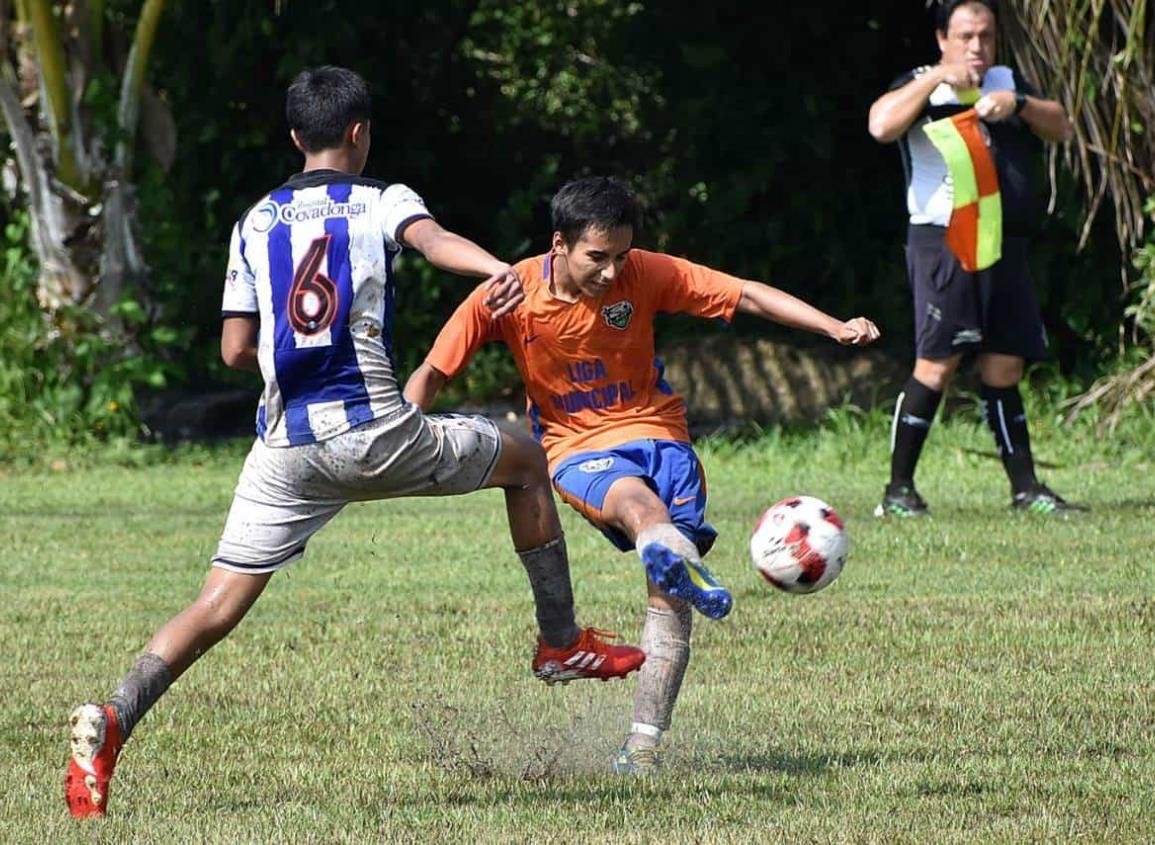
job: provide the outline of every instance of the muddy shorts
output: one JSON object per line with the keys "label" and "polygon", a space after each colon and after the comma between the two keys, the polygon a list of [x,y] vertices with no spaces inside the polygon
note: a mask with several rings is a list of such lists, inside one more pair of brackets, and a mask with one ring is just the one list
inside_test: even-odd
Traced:
{"label": "muddy shorts", "polygon": [[230,571],[255,574],[273,572],[301,558],[308,540],[349,502],[416,496],[441,496],[463,494],[479,489],[487,482],[501,454],[502,438],[495,424],[484,417],[453,415],[424,416],[416,406],[408,405],[395,416],[374,420],[337,436],[311,444],[277,448],[268,447],[258,438],[245,461],[213,565]]}

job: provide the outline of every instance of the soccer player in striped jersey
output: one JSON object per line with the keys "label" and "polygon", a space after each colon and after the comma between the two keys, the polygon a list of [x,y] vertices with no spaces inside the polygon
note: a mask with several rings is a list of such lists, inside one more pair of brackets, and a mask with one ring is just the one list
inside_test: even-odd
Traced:
{"label": "soccer player in striped jersey", "polygon": [[496,319],[506,314],[524,298],[520,279],[511,267],[468,240],[441,228],[412,189],[361,178],[370,146],[370,98],[365,80],[347,69],[326,67],[301,72],[288,90],[287,113],[292,139],[305,158],[304,170],[256,203],[233,229],[223,303],[222,357],[230,367],[261,372],[265,385],[257,416],[258,436],[245,463],[213,564],[199,597],[160,629],[106,704],[84,704],[71,714],[71,758],[66,776],[66,800],[72,816],[105,815],[110,781],[122,746],[141,717],[189,666],[237,625],[275,573],[302,557],[308,539],[351,501],[419,495],[455,495],[486,487],[504,487],[512,539],[531,582],[540,634],[531,670],[547,683],[577,679],[621,677],[638,668],[646,658],[639,648],[608,643],[605,632],[576,626],[566,550],[541,447],[526,435],[510,436],[483,417],[428,417],[402,398],[393,363],[394,259],[405,245],[416,249],[437,267],[464,276],[485,277],[481,299]]}
{"label": "soccer player in striped jersey", "polygon": [[666,255],[631,248],[639,214],[636,201],[625,185],[607,178],[588,178],[565,185],[552,200],[553,233],[551,252],[520,262],[515,268],[524,283],[525,299],[516,309],[493,320],[481,287],[468,297],[441,332],[431,352],[406,385],[406,397],[427,409],[444,383],[463,369],[480,346],[492,340],[507,344],[526,386],[529,419],[548,456],[555,490],[622,551],[637,550],[648,578],[649,601],[641,640],[648,659],[640,673],[631,730],[613,766],[618,773],[647,775],[660,768],[660,739],[667,729],[689,658],[691,607],[716,620],[730,612],[733,598],[701,562],[718,534],[705,520],[706,482],[690,441],[683,402],[666,381],[654,348],[654,315],[679,312],[729,321],[739,311],[828,336],[843,344],[864,345],[878,338],[878,329],[865,317],[842,322],[781,291]]}

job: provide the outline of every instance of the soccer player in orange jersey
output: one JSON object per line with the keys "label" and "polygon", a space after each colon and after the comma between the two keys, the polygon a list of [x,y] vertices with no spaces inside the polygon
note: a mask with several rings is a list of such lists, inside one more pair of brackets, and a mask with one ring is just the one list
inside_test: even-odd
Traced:
{"label": "soccer player in orange jersey", "polygon": [[692,607],[717,620],[729,613],[733,598],[701,562],[718,534],[705,520],[706,486],[702,468],[690,444],[683,400],[664,379],[661,363],[655,357],[653,322],[656,314],[681,312],[729,321],[739,311],[831,337],[841,344],[866,345],[879,337],[877,327],[865,317],[843,322],[773,287],[736,278],[680,258],[631,248],[640,215],[635,197],[621,182],[595,176],[566,184],[552,199],[553,236],[550,253],[521,261],[515,268],[524,283],[525,299],[515,311],[493,320],[481,287],[465,300],[440,333],[430,354],[406,384],[405,397],[427,410],[446,381],[460,372],[485,342],[502,341],[510,348],[526,388],[529,421],[546,451],[555,490],[623,551],[637,549],[648,577],[649,601],[641,644],[648,657],[640,672],[632,729],[613,766],[621,774],[652,775],[660,766],[660,747],[688,662]]}

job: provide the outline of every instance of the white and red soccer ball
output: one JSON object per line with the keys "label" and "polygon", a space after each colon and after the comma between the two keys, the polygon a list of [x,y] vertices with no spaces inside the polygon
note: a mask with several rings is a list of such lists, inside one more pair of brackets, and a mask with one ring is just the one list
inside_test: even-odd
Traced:
{"label": "white and red soccer ball", "polygon": [[750,542],[750,551],[755,568],[773,586],[790,593],[813,593],[829,585],[841,572],[849,552],[849,542],[843,521],[831,506],[819,499],[808,496],[796,496],[779,501],[764,512],[756,523]]}

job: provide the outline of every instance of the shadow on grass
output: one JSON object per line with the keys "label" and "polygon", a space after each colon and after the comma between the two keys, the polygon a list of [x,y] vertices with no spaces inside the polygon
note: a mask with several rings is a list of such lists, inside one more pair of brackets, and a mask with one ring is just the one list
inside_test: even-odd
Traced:
{"label": "shadow on grass", "polygon": [[[1002,460],[1000,455],[996,452],[992,450],[980,449],[969,447],[956,447],[958,452],[969,456],[987,459],[1000,464]],[[1034,461],[1035,467],[1041,469],[1054,470],[1066,468],[1067,465],[1043,460],[1036,457]]]}
{"label": "shadow on grass", "polygon": [[[422,757],[446,776],[432,801],[454,806],[486,807],[510,803],[532,804],[584,802],[603,805],[641,793],[649,798],[666,796],[679,801],[688,783],[704,779],[712,789],[737,799],[785,800],[793,794],[793,779],[821,776],[831,771],[877,765],[880,760],[878,754],[854,751],[827,754],[729,753],[714,747],[695,746],[676,751],[667,758],[667,768],[652,780],[610,775],[608,758],[595,769],[573,768],[573,755],[588,739],[584,717],[576,716],[569,724],[555,725],[545,734],[536,736],[525,728],[522,714],[514,708],[494,708],[480,723],[451,704],[425,701],[415,704],[416,727],[425,747]],[[493,736],[519,737],[519,755],[508,757]],[[428,806],[431,795],[407,795],[403,803]]]}
{"label": "shadow on grass", "polygon": [[[693,787],[676,769],[654,779],[627,778],[614,776],[596,779],[556,780],[528,783],[521,781],[505,783],[504,779],[465,783],[447,788],[435,795],[408,793],[390,799],[393,806],[426,807],[432,804],[441,807],[484,809],[495,807],[523,805],[540,809],[543,805],[556,804],[568,809],[585,805],[616,806],[638,800],[648,803],[669,801],[672,805],[685,800],[686,790]],[[795,793],[788,784],[753,780],[724,779],[711,779],[710,790],[715,796],[736,800],[766,800],[779,803],[791,800]]]}
{"label": "shadow on grass", "polygon": [[1090,503],[1095,509],[1103,513],[1119,511],[1136,512],[1149,510],[1155,507],[1155,498],[1127,498],[1129,499],[1095,501]]}
{"label": "shadow on grass", "polygon": [[891,520],[887,525],[932,525],[936,519],[942,524],[971,522],[977,519],[1010,517],[1025,522],[1038,521],[1041,525],[1056,521],[1061,522],[1094,521],[1104,516],[1127,514],[1143,514],[1155,508],[1155,498],[1099,499],[1090,499],[1079,497],[1068,497],[1061,490],[1057,492],[1073,504],[1087,509],[1054,514],[1039,514],[1010,509],[1009,501],[1002,505],[997,499],[988,499],[989,504],[969,504],[949,503],[936,509],[934,501],[930,501],[931,512],[929,517],[917,520]]}
{"label": "shadow on grass", "polygon": [[722,755],[705,765],[696,764],[694,768],[699,771],[739,774],[745,772],[756,772],[763,773],[774,772],[795,776],[812,776],[822,774],[832,769],[842,769],[877,765],[881,759],[877,754],[867,753],[812,754],[800,755],[766,753],[752,754]]}
{"label": "shadow on grass", "polygon": [[[789,778],[818,776],[834,770],[876,765],[882,759],[873,753],[796,754],[715,755],[707,765],[699,758],[682,757],[661,775],[653,779],[624,778],[608,775],[595,777],[555,775],[532,781],[508,776],[467,777],[448,787],[433,800],[443,806],[482,808],[511,804],[540,805],[544,803],[575,804],[615,804],[638,796],[650,801],[665,797],[681,801],[694,780],[704,777],[710,781],[712,793],[732,799],[753,799],[780,802],[791,800],[797,793]],[[430,804],[432,796],[409,794],[395,799],[394,803],[415,806]],[[781,779],[767,780],[764,775],[785,775]]]}

